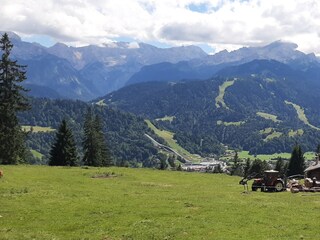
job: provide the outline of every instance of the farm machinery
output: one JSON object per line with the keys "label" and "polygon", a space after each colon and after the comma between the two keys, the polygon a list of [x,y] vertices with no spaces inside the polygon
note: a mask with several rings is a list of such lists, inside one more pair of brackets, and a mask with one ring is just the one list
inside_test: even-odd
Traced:
{"label": "farm machinery", "polygon": [[274,170],[268,170],[264,172],[264,176],[262,178],[258,178],[254,179],[254,181],[252,185],[252,191],[257,191],[260,187],[261,191],[273,191],[280,192],[286,190],[286,183],[285,179],[279,177],[279,172]]}
{"label": "farm machinery", "polygon": [[278,192],[285,191],[288,187],[292,193],[303,192],[320,192],[320,181],[317,181],[317,178],[312,175],[307,171],[305,175],[295,175],[283,178],[279,177],[279,172],[274,170],[266,170],[262,178],[256,178],[257,174],[253,174],[243,179],[238,183],[244,185],[248,192],[248,186],[247,182],[253,178],[252,188],[251,186],[252,191],[256,191],[260,188],[261,192],[269,191]]}
{"label": "farm machinery", "polygon": [[280,192],[286,190],[286,179],[279,177],[279,172],[274,170],[267,170],[266,172],[265,170],[263,177],[261,178],[255,178],[257,174],[253,174],[243,179],[238,183],[246,186],[248,181],[252,179],[254,179],[252,186],[252,191],[256,191],[260,188],[262,192],[267,191],[273,191]]}

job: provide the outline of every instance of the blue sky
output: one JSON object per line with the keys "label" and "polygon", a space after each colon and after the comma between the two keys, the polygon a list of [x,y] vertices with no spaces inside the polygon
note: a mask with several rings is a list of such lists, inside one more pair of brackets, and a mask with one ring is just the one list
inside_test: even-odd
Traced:
{"label": "blue sky", "polygon": [[299,49],[307,53],[314,52],[320,56],[320,3],[316,0],[218,0],[86,0],[30,0],[27,5],[24,0],[1,0],[0,31],[14,31],[27,41],[38,42],[48,47],[59,41],[72,46],[81,46],[91,44],[101,44],[116,41],[146,42],[159,47],[164,47],[188,45],[196,45],[201,47],[210,54],[224,49],[233,50],[245,46],[260,46],[279,40],[294,42],[299,45]]}

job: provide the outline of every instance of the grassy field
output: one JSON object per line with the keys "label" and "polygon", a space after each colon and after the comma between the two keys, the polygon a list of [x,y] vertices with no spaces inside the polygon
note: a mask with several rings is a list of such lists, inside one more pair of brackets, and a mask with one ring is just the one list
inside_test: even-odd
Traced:
{"label": "grassy field", "polygon": [[36,133],[37,132],[51,132],[56,130],[50,127],[33,126],[22,126],[22,129],[27,132],[31,131],[31,130]]}
{"label": "grassy field", "polygon": [[261,117],[267,120],[270,120],[274,122],[280,122],[282,121],[278,120],[276,115],[266,113],[262,112],[257,112],[256,114]]}
{"label": "grassy field", "polygon": [[308,119],[307,118],[307,117],[304,112],[304,109],[300,106],[294,103],[287,101],[284,102],[288,105],[292,105],[295,109],[297,113],[299,119],[304,123],[312,128],[316,130],[320,130],[320,128],[317,127],[312,125],[313,124],[310,124]]}
{"label": "grassy field", "polygon": [[44,155],[39,152],[35,150],[32,149],[30,150],[34,157],[41,159],[43,156]]}
{"label": "grassy field", "polygon": [[145,120],[149,128],[153,130],[157,135],[165,140],[169,147],[170,147],[175,150],[180,154],[185,157],[189,160],[194,162],[198,162],[202,159],[199,155],[193,154],[192,154],[180,146],[173,137],[174,137],[174,133],[165,130],[161,130],[155,127],[150,121],[151,120]]}
{"label": "grassy field", "polygon": [[224,100],[224,96],[226,89],[234,84],[235,80],[229,80],[231,81],[226,81],[221,85],[219,87],[219,95],[216,97],[215,102],[215,106],[218,108],[222,107],[228,109],[230,108],[225,104]]}
{"label": "grassy field", "polygon": [[175,118],[175,116],[166,116],[162,118],[160,118],[154,119],[157,121],[169,121],[171,123]]}
{"label": "grassy field", "polygon": [[[288,159],[291,157],[291,153],[283,153],[265,154],[259,154],[255,156],[249,154],[249,151],[240,151],[242,152],[238,152],[238,154],[239,158],[244,159],[250,158],[251,159],[255,159],[255,158],[263,160],[268,160],[275,159],[279,157],[286,159]],[[315,156],[314,152],[308,152],[304,153],[305,160],[313,160]]]}
{"label": "grassy field", "polygon": [[[290,192],[274,193],[251,192],[247,194],[242,193],[243,187],[237,183],[241,178],[215,174],[206,174],[140,169],[112,168],[91,168],[87,169],[40,166],[0,166],[5,175],[0,181],[0,239],[42,239],[109,239],[215,239],[219,240],[258,239],[282,240],[307,239],[313,240],[320,239],[320,230],[318,221],[320,206],[320,197],[316,194],[291,194]],[[107,171],[111,176],[104,178],[92,178],[96,176],[107,176]]]}
{"label": "grassy field", "polygon": [[239,126],[246,123],[244,122],[246,121],[231,122],[226,122],[219,120],[217,121],[217,125],[232,126]]}

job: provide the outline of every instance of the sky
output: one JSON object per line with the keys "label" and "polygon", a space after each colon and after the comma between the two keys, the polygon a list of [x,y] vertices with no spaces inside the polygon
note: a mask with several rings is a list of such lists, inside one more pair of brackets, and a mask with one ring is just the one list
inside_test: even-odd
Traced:
{"label": "sky", "polygon": [[48,47],[59,41],[71,46],[82,46],[92,44],[99,45],[115,41],[143,42],[152,44],[159,47],[164,47],[188,45],[195,45],[199,46],[209,53],[214,53],[226,49],[230,51],[246,46],[262,46],[278,40],[293,42],[298,44],[300,50],[306,53],[313,52],[320,56],[320,1],[316,0],[44,0],[0,0],[1,4],[0,25],[0,31],[12,31],[21,36],[23,40],[40,43]]}

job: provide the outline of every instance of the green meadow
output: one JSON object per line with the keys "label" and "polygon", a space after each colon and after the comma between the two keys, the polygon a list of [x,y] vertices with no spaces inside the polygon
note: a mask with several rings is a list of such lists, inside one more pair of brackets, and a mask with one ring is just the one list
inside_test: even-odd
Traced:
{"label": "green meadow", "polygon": [[320,230],[318,221],[320,208],[320,196],[314,193],[304,194],[291,194],[290,192],[270,193],[255,192],[243,193],[243,186],[237,184],[241,178],[218,174],[193,173],[155,170],[149,169],[57,167],[39,166],[0,166],[4,173],[4,177],[0,179],[0,239],[109,239],[223,239],[228,240],[237,239],[263,239],[278,240],[308,239],[313,240],[320,239]]}

